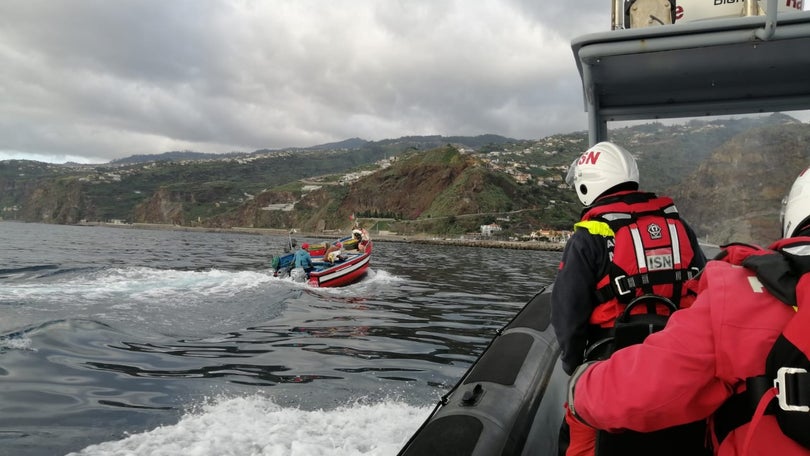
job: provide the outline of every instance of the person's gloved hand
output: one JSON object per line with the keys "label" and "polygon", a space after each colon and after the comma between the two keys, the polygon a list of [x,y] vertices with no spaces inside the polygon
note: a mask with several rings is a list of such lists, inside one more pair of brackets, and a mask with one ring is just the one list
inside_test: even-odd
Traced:
{"label": "person's gloved hand", "polygon": [[571,375],[569,379],[567,400],[568,408],[572,416],[584,424],[590,425],[577,414],[574,403],[575,397],[574,399],[576,384],[579,379],[591,365],[592,365],[600,361],[589,361],[578,366]]}

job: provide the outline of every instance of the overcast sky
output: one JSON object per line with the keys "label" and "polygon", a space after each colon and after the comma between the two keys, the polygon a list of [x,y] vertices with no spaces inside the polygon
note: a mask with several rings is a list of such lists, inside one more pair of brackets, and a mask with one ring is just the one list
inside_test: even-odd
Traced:
{"label": "overcast sky", "polygon": [[610,1],[604,0],[105,0],[1,0],[0,13],[0,159],[23,158],[54,162],[100,163],[136,154],[155,154],[177,149],[216,153],[323,144],[353,137],[376,140],[412,135],[475,135],[492,133],[524,140],[587,129],[580,82],[569,42],[578,34],[609,30]]}

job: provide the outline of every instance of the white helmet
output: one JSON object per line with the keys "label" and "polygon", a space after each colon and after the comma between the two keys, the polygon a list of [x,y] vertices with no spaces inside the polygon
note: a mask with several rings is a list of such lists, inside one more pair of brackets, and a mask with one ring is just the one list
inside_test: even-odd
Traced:
{"label": "white helmet", "polygon": [[805,226],[808,218],[810,218],[810,173],[807,172],[809,168],[805,168],[794,182],[787,196],[783,199],[782,210],[780,215],[783,239],[794,236],[798,230]]}
{"label": "white helmet", "polygon": [[573,162],[566,177],[566,183],[575,188],[578,196],[583,205],[587,206],[593,203],[604,192],[617,185],[630,182],[638,184],[639,176],[637,165],[635,160],[631,154],[623,148],[611,142],[600,142],[593,146]]}

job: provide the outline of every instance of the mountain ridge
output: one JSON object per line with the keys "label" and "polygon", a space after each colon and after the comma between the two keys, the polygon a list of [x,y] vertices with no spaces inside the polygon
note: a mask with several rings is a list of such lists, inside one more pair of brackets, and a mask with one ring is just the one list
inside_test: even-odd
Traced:
{"label": "mountain ridge", "polygon": [[[294,228],[310,231],[347,230],[352,215],[391,232],[454,236],[477,231],[480,225],[497,222],[504,228],[503,236],[515,236],[543,228],[570,229],[582,208],[562,180],[571,161],[587,147],[587,133],[581,131],[533,140],[519,140],[492,135],[472,137],[441,136],[407,137],[374,142],[353,138],[311,150],[284,150],[226,155],[220,158],[161,160],[124,164],[61,166],[15,160],[0,162],[0,205],[3,219],[64,224],[99,221],[158,223],[205,227]],[[808,158],[808,125],[780,113],[764,117],[693,121],[678,125],[665,125],[655,122],[611,130],[611,138],[637,156],[643,190],[672,195],[683,215],[704,239],[717,243],[733,240],[763,243],[773,240],[778,218],[778,202]]]}
{"label": "mountain ridge", "polygon": [[[248,157],[255,155],[309,151],[322,151],[345,150],[385,147],[397,147],[402,148],[404,143],[407,147],[420,148],[434,148],[449,143],[453,143],[469,147],[479,147],[483,145],[501,144],[518,141],[514,139],[492,134],[473,136],[447,136],[437,135],[415,136],[405,136],[395,139],[387,139],[376,141],[370,141],[355,137],[335,142],[303,147],[290,147],[271,149],[265,148],[247,152],[206,153],[193,151],[170,151],[154,154],[137,154],[110,161],[107,165],[127,165],[163,161],[189,161],[218,160],[239,157]],[[103,166],[101,165],[88,165],[92,166]]]}

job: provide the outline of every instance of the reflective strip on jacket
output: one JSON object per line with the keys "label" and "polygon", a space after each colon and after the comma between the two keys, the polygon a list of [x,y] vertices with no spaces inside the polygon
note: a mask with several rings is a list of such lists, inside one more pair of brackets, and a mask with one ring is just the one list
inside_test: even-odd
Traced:
{"label": "reflective strip on jacket", "polygon": [[[652,294],[672,299],[676,305],[680,303],[681,297],[686,295],[686,289],[680,285],[686,281],[690,267],[700,268],[706,263],[696,242],[693,244],[686,226],[681,220],[671,198],[659,197],[648,193],[633,192],[612,198],[612,202],[595,206],[586,211],[577,227],[586,227],[591,234],[605,238],[608,245],[615,243],[605,275],[597,283],[597,288],[610,292],[612,297],[599,304],[591,313],[590,324],[611,328],[618,316],[632,299],[643,294]],[[648,285],[642,284],[641,278],[649,278],[656,274],[666,274],[664,279],[660,278]],[[635,286],[622,284],[620,280],[637,277]],[[656,311],[666,315],[670,312],[661,304]],[[679,281],[672,276],[676,271],[683,272]],[[640,306],[637,312],[646,312]]]}
{"label": "reflective strip on jacket", "polygon": [[[562,350],[563,369],[570,374],[583,360],[583,354],[588,343],[593,343],[594,328],[611,326],[623,308],[616,299],[603,303],[597,295],[597,289],[603,287],[610,279],[612,251],[608,249],[608,242],[614,235],[613,229],[604,220],[603,214],[628,213],[636,209],[651,212],[656,208],[669,207],[672,203],[670,198],[654,197],[651,203],[637,204],[621,203],[599,204],[587,209],[582,220],[575,225],[576,229],[564,249],[560,266],[552,290],[552,324]],[[702,268],[706,261],[693,232],[683,220],[677,220],[680,243],[678,254],[684,267]],[[638,192],[623,192],[609,198],[614,202],[617,198],[642,199],[652,194]],[[634,251],[632,246],[620,245],[619,249]],[[632,269],[633,265],[624,264],[625,268]],[[628,254],[623,253],[622,258],[626,259]]]}

